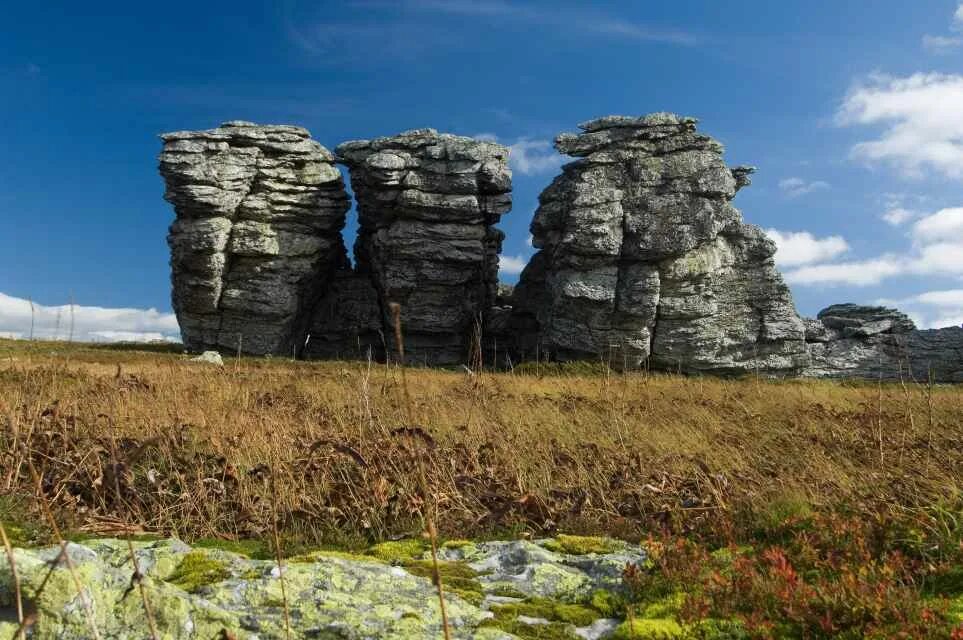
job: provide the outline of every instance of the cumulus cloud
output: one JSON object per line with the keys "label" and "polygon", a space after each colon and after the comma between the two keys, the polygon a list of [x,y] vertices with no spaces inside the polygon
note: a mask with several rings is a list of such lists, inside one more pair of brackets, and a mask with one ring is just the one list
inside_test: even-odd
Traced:
{"label": "cumulus cloud", "polygon": [[792,198],[801,196],[816,191],[830,188],[829,183],[820,180],[812,181],[808,181],[798,177],[791,177],[780,180],[779,187],[787,196]]}
{"label": "cumulus cloud", "polygon": [[785,274],[788,283],[804,285],[828,285],[847,284],[857,286],[875,285],[888,278],[905,275],[958,277],[963,271],[963,207],[943,209],[915,220],[907,235],[910,244],[904,252],[892,253],[864,260],[803,265]]}
{"label": "cumulus cloud", "polygon": [[849,250],[849,246],[845,239],[837,235],[821,238],[817,238],[808,232],[785,232],[774,229],[767,229],[766,233],[777,244],[776,262],[782,266],[796,266],[829,260]]}
{"label": "cumulus cloud", "polygon": [[31,310],[31,301],[0,293],[0,336],[22,338],[31,337],[31,325],[33,338],[101,342],[133,341],[138,342],[165,341],[179,341],[179,328],[174,314],[160,312],[155,309],[115,308],[75,305],[46,306],[34,303]]}
{"label": "cumulus cloud", "polygon": [[929,291],[898,300],[884,299],[876,300],[877,304],[897,307],[912,316],[920,328],[940,328],[963,325],[963,289]]}
{"label": "cumulus cloud", "polygon": [[907,177],[920,178],[928,168],[952,179],[963,179],[963,98],[963,76],[934,73],[917,73],[907,77],[895,77],[876,73],[849,92],[836,114],[836,122],[841,126],[882,126],[882,131],[876,139],[860,142],[852,148],[851,155],[855,158],[870,163],[884,163],[893,166]]}
{"label": "cumulus cloud", "polygon": [[503,255],[499,256],[499,272],[503,274],[516,275],[520,274],[527,264],[530,258],[520,255],[513,256]]}

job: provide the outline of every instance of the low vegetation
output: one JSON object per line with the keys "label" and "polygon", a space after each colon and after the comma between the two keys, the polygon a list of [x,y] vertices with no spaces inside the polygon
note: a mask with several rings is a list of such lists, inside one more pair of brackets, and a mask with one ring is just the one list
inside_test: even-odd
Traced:
{"label": "low vegetation", "polygon": [[[51,343],[0,341],[0,514],[15,545],[50,542],[44,504],[68,535],[170,535],[266,557],[302,555],[320,549],[362,552],[433,576],[432,564],[411,559],[431,546],[421,538],[427,515],[451,546],[479,538],[557,535],[557,552],[595,552],[599,534],[648,544],[652,556],[647,567],[626,567],[627,593],[564,606],[537,601],[508,606],[496,613],[498,623],[531,634],[523,620],[535,610],[560,627],[572,616],[612,615],[625,620],[615,637],[816,638],[963,638],[963,388],[916,383],[832,382],[810,380],[718,379],[639,373],[617,374],[597,365],[534,367],[499,373],[408,369],[368,362],[301,363],[274,359],[231,359],[221,368],[190,362],[174,349],[149,351]],[[475,598],[477,584],[461,567],[441,567],[453,589]],[[197,576],[197,567],[185,567],[185,581]]]}

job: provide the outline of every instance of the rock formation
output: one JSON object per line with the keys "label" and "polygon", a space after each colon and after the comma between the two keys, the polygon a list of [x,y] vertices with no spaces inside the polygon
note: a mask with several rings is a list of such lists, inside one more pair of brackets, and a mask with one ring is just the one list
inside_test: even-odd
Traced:
{"label": "rock formation", "polygon": [[808,376],[823,377],[850,377],[925,382],[931,379],[943,382],[963,382],[963,328],[955,327],[941,329],[917,330],[911,318],[895,309],[851,304],[837,304],[824,309],[817,314],[817,319],[806,319],[806,336],[812,360],[811,364],[803,373]]}
{"label": "rock formation", "polygon": [[186,131],[165,134],[159,169],[166,183],[165,197],[174,207],[177,217],[170,230],[173,303],[185,345],[192,350],[241,348],[245,353],[291,355],[303,344],[315,302],[336,270],[346,262],[341,233],[349,203],[340,172],[334,165],[334,157],[303,128],[290,126],[263,126],[233,120],[209,131]]}
{"label": "rock formation", "polygon": [[533,358],[607,360],[611,365],[698,372],[963,381],[963,328],[918,331],[910,319],[896,310],[847,304],[827,307],[814,320],[800,318],[773,260],[776,245],[756,226],[745,224],[731,201],[739,189],[750,184],[751,167],[727,167],[720,143],[696,131],[694,119],[660,112],[641,117],[608,116],[580,124],[581,133],[558,135],[556,149],[577,158],[542,192],[531,230],[536,252],[513,291],[497,283],[498,260],[503,234],[494,226],[512,205],[507,147],[421,128],[388,137],[342,143],[336,159],[348,167],[359,214],[359,232],[354,249],[356,267],[349,263],[341,234],[349,202],[335,157],[299,127],[230,122],[210,131],[166,133],[159,166],[177,217],[170,230],[173,301],[186,347],[193,351],[222,350],[312,358],[384,358],[395,351],[390,303],[399,302],[409,363],[450,365],[470,362],[481,330],[487,363],[503,364]]}
{"label": "rock formation", "polygon": [[535,342],[542,353],[558,359],[608,359],[614,364],[639,367],[648,359],[651,366],[688,371],[737,372],[751,370],[789,373],[799,371],[808,363],[803,324],[794,309],[791,296],[774,265],[775,244],[757,227],[743,223],[739,212],[730,203],[738,189],[749,184],[750,167],[728,168],[722,159],[722,145],[695,130],[695,119],[661,113],[640,117],[609,116],[580,124],[583,134],[562,134],[555,140],[558,151],[581,158],[565,166],[562,173],[542,194],[531,228],[534,246],[540,250],[523,272],[514,297],[517,332],[525,333],[521,342],[531,358]]}
{"label": "rock formation", "polygon": [[467,362],[473,334],[494,302],[497,288],[497,266],[503,233],[492,226],[511,208],[511,174],[507,165],[508,149],[494,143],[418,129],[390,137],[348,142],[338,146],[336,153],[348,167],[359,214],[359,234],[355,245],[356,273],[369,276],[377,292],[389,344],[393,343],[389,303],[401,304],[407,358],[413,363],[454,364]]}

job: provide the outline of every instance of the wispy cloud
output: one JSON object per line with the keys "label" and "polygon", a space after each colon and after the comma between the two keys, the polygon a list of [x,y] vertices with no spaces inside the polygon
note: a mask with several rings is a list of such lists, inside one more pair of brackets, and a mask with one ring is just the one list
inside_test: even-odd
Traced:
{"label": "wispy cloud", "polygon": [[696,35],[682,29],[664,28],[627,19],[588,8],[588,4],[582,7],[537,7],[521,2],[513,2],[506,0],[393,0],[389,3],[382,0],[357,0],[353,5],[371,9],[377,8],[472,17],[481,19],[500,20],[510,20],[518,24],[548,26],[568,32],[666,44],[689,46],[698,44],[700,40]]}
{"label": "wispy cloud", "polygon": [[830,183],[820,180],[808,181],[798,177],[790,177],[780,180],[779,187],[787,197],[793,198],[808,194],[816,191],[830,189]]}
{"label": "wispy cloud", "polygon": [[[938,35],[936,36],[927,34],[923,36],[922,41],[923,47],[928,50],[935,53],[942,54],[948,53],[957,48],[963,45],[963,35]],[[963,2],[956,7],[950,26],[950,30],[956,34],[963,32]]]}
{"label": "wispy cloud", "polygon": [[895,77],[877,73],[852,88],[837,111],[836,120],[840,126],[882,126],[883,130],[878,138],[857,143],[851,150],[852,157],[870,163],[887,163],[893,166],[905,177],[922,178],[928,169],[953,179],[963,179],[963,98],[963,75],[951,75],[936,73],[919,73],[906,77]]}
{"label": "wispy cloud", "polygon": [[44,306],[27,300],[0,293],[0,335],[8,337],[57,339],[98,342],[135,341],[179,341],[179,327],[174,314],[160,312],[155,309],[115,308],[75,305]]}
{"label": "wispy cloud", "polygon": [[919,215],[915,212],[901,207],[894,207],[881,214],[881,219],[891,226],[900,226]]}

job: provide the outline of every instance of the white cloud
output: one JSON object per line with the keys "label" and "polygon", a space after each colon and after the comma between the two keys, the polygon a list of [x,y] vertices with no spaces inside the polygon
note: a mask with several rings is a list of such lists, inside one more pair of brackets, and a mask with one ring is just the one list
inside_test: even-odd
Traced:
{"label": "white cloud", "polygon": [[521,255],[511,256],[505,255],[501,255],[499,259],[499,272],[504,274],[515,275],[520,274],[529,261],[529,258]]}
{"label": "white cloud", "polygon": [[528,175],[557,172],[565,161],[564,157],[554,150],[552,143],[546,140],[532,140],[523,138],[508,146],[510,150],[509,162],[513,169],[524,175]]}
{"label": "white cloud", "polygon": [[849,250],[849,244],[840,236],[829,236],[825,238],[817,238],[808,232],[784,232],[774,229],[767,229],[766,233],[777,244],[776,262],[782,266],[796,266],[829,260]]}
{"label": "white cloud", "polygon": [[882,299],[875,302],[885,305],[897,307],[911,316],[920,328],[940,328],[952,326],[960,326],[963,322],[963,289],[929,291],[899,300]]}
{"label": "white cloud", "polygon": [[904,275],[959,277],[963,270],[963,207],[944,209],[918,219],[913,225],[908,235],[911,244],[903,253],[892,253],[865,260],[836,263],[809,264],[785,273],[787,281],[794,284],[807,285],[823,285],[846,284],[857,286],[875,285],[888,278]]}
{"label": "white cloud", "polygon": [[785,278],[790,284],[809,285],[832,285],[847,284],[857,286],[866,286],[878,284],[884,279],[903,273],[903,268],[900,259],[896,256],[889,255],[869,260],[804,266],[786,273]]}
{"label": "white cloud", "polygon": [[513,170],[524,175],[529,175],[558,172],[567,159],[557,152],[550,141],[534,139],[523,137],[512,143],[500,140],[496,134],[485,132],[474,134],[472,137],[478,140],[497,142],[507,145],[509,149],[509,164]]}
{"label": "white cloud", "polygon": [[[924,48],[937,53],[946,53],[958,47],[963,44],[963,37],[955,36],[940,36],[924,35],[922,40]],[[951,31],[958,32],[963,31],[963,3],[960,3],[954,13],[950,27]]]}
{"label": "white cloud", "polygon": [[904,78],[875,74],[864,83],[853,88],[845,98],[836,115],[839,126],[864,125],[876,125],[884,128],[878,138],[856,144],[851,151],[853,157],[871,163],[883,162],[894,166],[906,177],[922,178],[925,169],[930,169],[950,178],[963,180],[963,76],[934,73],[917,73]]}
{"label": "white cloud", "polygon": [[25,338],[31,336],[31,319],[33,319],[33,337],[48,339],[72,339],[76,341],[106,342],[127,341],[179,341],[179,328],[174,314],[160,312],[154,309],[114,308],[74,305],[45,306],[34,303],[32,313],[30,301],[0,293],[0,334]]}
{"label": "white cloud", "polygon": [[963,207],[943,209],[929,216],[922,218],[913,225],[912,235],[915,240],[920,243],[938,242],[950,239],[958,240],[963,242]]}
{"label": "white cloud", "polygon": [[791,177],[780,180],[779,187],[788,197],[796,197],[810,193],[814,191],[827,189],[830,187],[829,183],[820,180],[812,181],[807,181],[798,177]]}
{"label": "white cloud", "polygon": [[888,224],[895,227],[901,225],[917,216],[915,212],[909,210],[901,207],[895,207],[883,213],[880,217]]}

